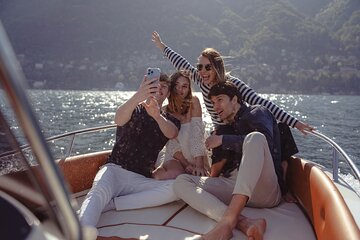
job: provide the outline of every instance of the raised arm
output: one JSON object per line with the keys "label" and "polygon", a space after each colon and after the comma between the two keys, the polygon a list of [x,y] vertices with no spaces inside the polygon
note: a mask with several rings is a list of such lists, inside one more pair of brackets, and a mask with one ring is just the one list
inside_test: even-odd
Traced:
{"label": "raised arm", "polygon": [[307,124],[300,121],[291,115],[271,101],[265,99],[260,96],[251,88],[238,78],[231,76],[229,80],[236,85],[239,90],[244,101],[245,101],[251,105],[262,105],[269,109],[278,121],[283,122],[292,127],[297,129],[304,134],[306,134],[305,130],[311,131],[315,129],[308,124]]}
{"label": "raised arm", "polygon": [[176,125],[171,121],[167,119],[161,114],[160,113],[160,107],[158,103],[155,99],[156,98],[150,98],[148,103],[142,102],[142,104],[145,108],[147,112],[158,124],[160,128],[160,129],[167,138],[170,139],[176,138],[178,134],[178,129]]}
{"label": "raised arm", "polygon": [[201,78],[196,68],[189,63],[185,58],[176,52],[174,51],[169,47],[161,40],[160,36],[157,32],[153,32],[152,35],[152,40],[157,48],[159,48],[159,49],[164,56],[166,56],[177,70],[185,70],[189,72],[190,74],[190,79],[199,86],[201,82]]}
{"label": "raised arm", "polygon": [[160,51],[163,52],[166,46],[162,41],[159,34],[155,31],[152,34],[152,40],[157,48],[159,48]]}
{"label": "raised arm", "polygon": [[133,112],[137,105],[145,100],[154,96],[154,88],[158,88],[157,84],[146,80],[146,79],[145,75],[144,78],[139,88],[135,94],[127,101],[119,107],[116,111],[115,118],[115,122],[118,126],[122,126],[127,123],[130,119]]}
{"label": "raised arm", "polygon": [[186,70],[192,72],[197,69],[195,68],[183,57],[179,54],[170,49],[161,39],[159,34],[157,32],[153,32],[152,35],[152,41],[155,43],[156,47],[160,49],[161,53],[162,53],[167,57],[168,57],[171,62],[177,70]]}

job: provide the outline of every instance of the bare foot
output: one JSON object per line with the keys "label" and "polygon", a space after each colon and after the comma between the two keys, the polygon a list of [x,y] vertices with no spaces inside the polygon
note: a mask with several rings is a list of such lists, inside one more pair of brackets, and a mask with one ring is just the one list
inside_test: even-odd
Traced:
{"label": "bare foot", "polygon": [[262,240],[263,238],[264,233],[266,229],[266,223],[265,219],[253,219],[245,218],[241,220],[240,220],[237,225],[236,228],[243,232],[248,238],[250,240]]}
{"label": "bare foot", "polygon": [[202,239],[205,240],[226,240],[230,239],[233,235],[232,233],[232,229],[231,225],[222,222],[218,222],[216,226],[209,232],[202,236]]}

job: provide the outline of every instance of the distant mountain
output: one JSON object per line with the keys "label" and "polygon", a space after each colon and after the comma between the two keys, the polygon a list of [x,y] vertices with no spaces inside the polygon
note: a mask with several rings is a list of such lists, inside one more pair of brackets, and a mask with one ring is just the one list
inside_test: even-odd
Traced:
{"label": "distant mountain", "polygon": [[295,8],[305,16],[308,17],[313,17],[327,8],[327,6],[333,1],[331,0],[300,0],[302,1],[296,0],[288,0],[289,4],[290,2],[294,8]]}
{"label": "distant mountain", "polygon": [[[321,23],[327,27],[331,31],[335,32],[341,28],[344,24],[346,22],[351,18],[353,14],[357,14],[360,9],[360,1],[356,0],[335,0],[337,1],[332,1],[327,7],[321,11],[315,16],[315,20]],[[356,23],[359,24],[359,22]]]}
{"label": "distant mountain", "polygon": [[356,0],[244,0],[240,1],[226,0],[180,0],[176,1],[154,0],[80,0],[72,1],[50,0],[0,0],[0,18],[7,31],[31,86],[50,88],[77,89],[112,89],[116,86],[123,86],[128,89],[136,89],[147,66],[158,66],[167,72],[173,71],[173,67],[161,55],[151,41],[151,31],[157,30],[165,42],[188,59],[191,63],[195,63],[199,53],[206,47],[215,47],[225,56],[228,69],[258,91],[267,92],[294,92],[317,93],[322,92],[352,94],[359,94],[360,64],[360,2]]}

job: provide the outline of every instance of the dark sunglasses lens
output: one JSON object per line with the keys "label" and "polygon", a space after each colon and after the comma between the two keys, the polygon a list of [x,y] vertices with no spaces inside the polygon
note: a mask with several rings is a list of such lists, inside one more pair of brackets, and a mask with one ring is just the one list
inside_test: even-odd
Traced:
{"label": "dark sunglasses lens", "polygon": [[210,71],[212,69],[212,65],[210,64],[206,64],[205,66],[201,64],[197,64],[197,67],[198,71],[201,71],[203,68],[204,67],[206,71]]}

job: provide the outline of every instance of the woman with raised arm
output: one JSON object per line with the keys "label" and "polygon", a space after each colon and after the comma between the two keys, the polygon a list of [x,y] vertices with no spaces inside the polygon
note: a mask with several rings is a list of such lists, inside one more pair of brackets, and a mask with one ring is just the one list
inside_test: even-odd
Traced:
{"label": "woman with raised arm", "polygon": [[152,32],[152,40],[164,55],[169,59],[176,69],[181,70],[186,70],[190,72],[190,79],[199,86],[203,96],[206,107],[211,117],[212,121],[215,126],[224,124],[218,115],[214,110],[213,105],[208,97],[208,94],[211,87],[217,83],[222,82],[227,80],[232,82],[238,88],[243,99],[245,101],[251,105],[262,105],[270,110],[278,121],[283,122],[292,127],[297,129],[306,135],[306,131],[313,131],[313,127],[297,119],[289,114],[272,102],[261,97],[252,89],[239,79],[226,73],[225,69],[224,60],[218,51],[212,48],[207,48],[202,51],[198,59],[198,63],[196,67],[192,66],[186,59],[166,45],[164,43],[157,32]]}

